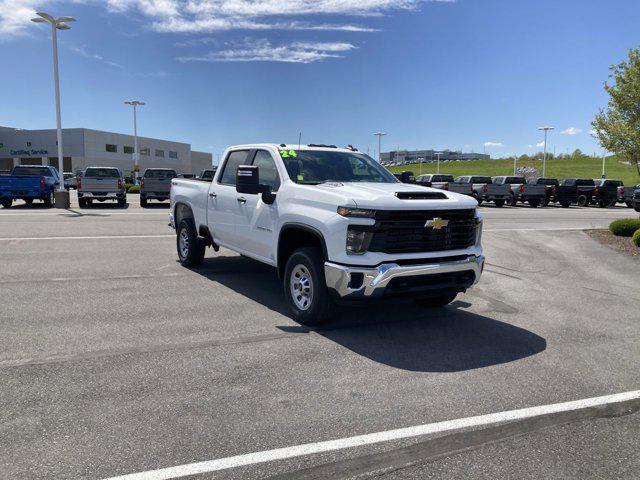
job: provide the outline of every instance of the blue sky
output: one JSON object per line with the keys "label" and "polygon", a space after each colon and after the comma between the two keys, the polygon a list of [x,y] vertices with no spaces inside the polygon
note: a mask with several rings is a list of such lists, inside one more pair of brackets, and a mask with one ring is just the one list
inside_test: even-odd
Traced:
{"label": "blue sky", "polygon": [[76,17],[79,21],[60,34],[60,49],[63,126],[92,128],[127,133],[131,131],[131,113],[122,102],[133,97],[147,102],[138,115],[140,135],[190,142],[194,148],[219,153],[230,144],[254,142],[296,142],[300,131],[304,142],[353,144],[373,154],[377,144],[372,132],[384,130],[383,151],[393,148],[443,148],[484,151],[496,157],[514,153],[535,153],[542,138],[537,126],[553,125],[548,147],[558,153],[579,148],[587,152],[601,152],[589,132],[594,113],[608,101],[602,87],[611,64],[623,60],[629,48],[640,46],[640,5],[637,0],[468,0],[446,1],[394,0],[155,0],[61,1],[0,0],[0,57],[3,61],[0,124],[25,128],[50,128],[54,126],[50,37],[46,26],[29,22],[34,10]]}

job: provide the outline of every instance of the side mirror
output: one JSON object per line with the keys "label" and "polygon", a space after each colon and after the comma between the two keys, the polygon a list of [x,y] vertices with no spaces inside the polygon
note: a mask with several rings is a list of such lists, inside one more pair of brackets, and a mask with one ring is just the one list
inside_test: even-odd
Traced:
{"label": "side mirror", "polygon": [[236,190],[238,193],[253,194],[263,193],[259,182],[259,171],[257,166],[243,165],[237,166],[236,179]]}

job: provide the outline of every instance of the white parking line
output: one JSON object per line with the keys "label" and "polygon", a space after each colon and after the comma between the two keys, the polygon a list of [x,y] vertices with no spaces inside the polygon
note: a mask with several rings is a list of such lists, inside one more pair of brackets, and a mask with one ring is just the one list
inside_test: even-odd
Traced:
{"label": "white parking line", "polygon": [[640,398],[640,390],[561,403],[513,410],[434,423],[356,436],[334,440],[311,443],[200,462],[113,477],[107,480],[164,480],[206,473],[296,457],[369,445],[472,427],[484,426],[552,414],[620,403]]}
{"label": "white parking line", "polygon": [[50,240],[76,240],[99,239],[120,239],[143,238],[164,238],[175,237],[175,234],[162,234],[158,235],[118,235],[96,236],[60,236],[38,237],[22,237],[4,238],[0,238],[0,241],[27,241]]}

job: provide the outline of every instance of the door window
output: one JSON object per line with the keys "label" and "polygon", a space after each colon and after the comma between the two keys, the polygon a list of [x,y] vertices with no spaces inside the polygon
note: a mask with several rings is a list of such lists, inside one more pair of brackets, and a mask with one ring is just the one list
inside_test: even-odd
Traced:
{"label": "door window", "polygon": [[276,192],[279,189],[280,181],[276,166],[272,156],[269,152],[262,150],[257,151],[253,161],[253,165],[258,167],[259,175],[259,182],[270,186],[272,192]]}
{"label": "door window", "polygon": [[241,165],[245,165],[247,160],[248,150],[240,150],[238,151],[234,151],[229,154],[225,163],[223,171],[219,181],[220,184],[235,186],[236,182],[236,177],[237,167]]}

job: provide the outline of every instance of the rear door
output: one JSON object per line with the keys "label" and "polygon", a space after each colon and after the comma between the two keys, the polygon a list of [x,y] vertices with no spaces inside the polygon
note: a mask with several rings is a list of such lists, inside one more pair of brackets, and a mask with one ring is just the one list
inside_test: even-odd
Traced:
{"label": "rear door", "polygon": [[213,182],[209,191],[207,220],[209,230],[218,244],[243,248],[235,243],[237,238],[236,231],[237,216],[242,196],[246,199],[246,195],[242,195],[236,192],[236,172],[238,166],[247,164],[250,149],[229,151],[219,173]]}

